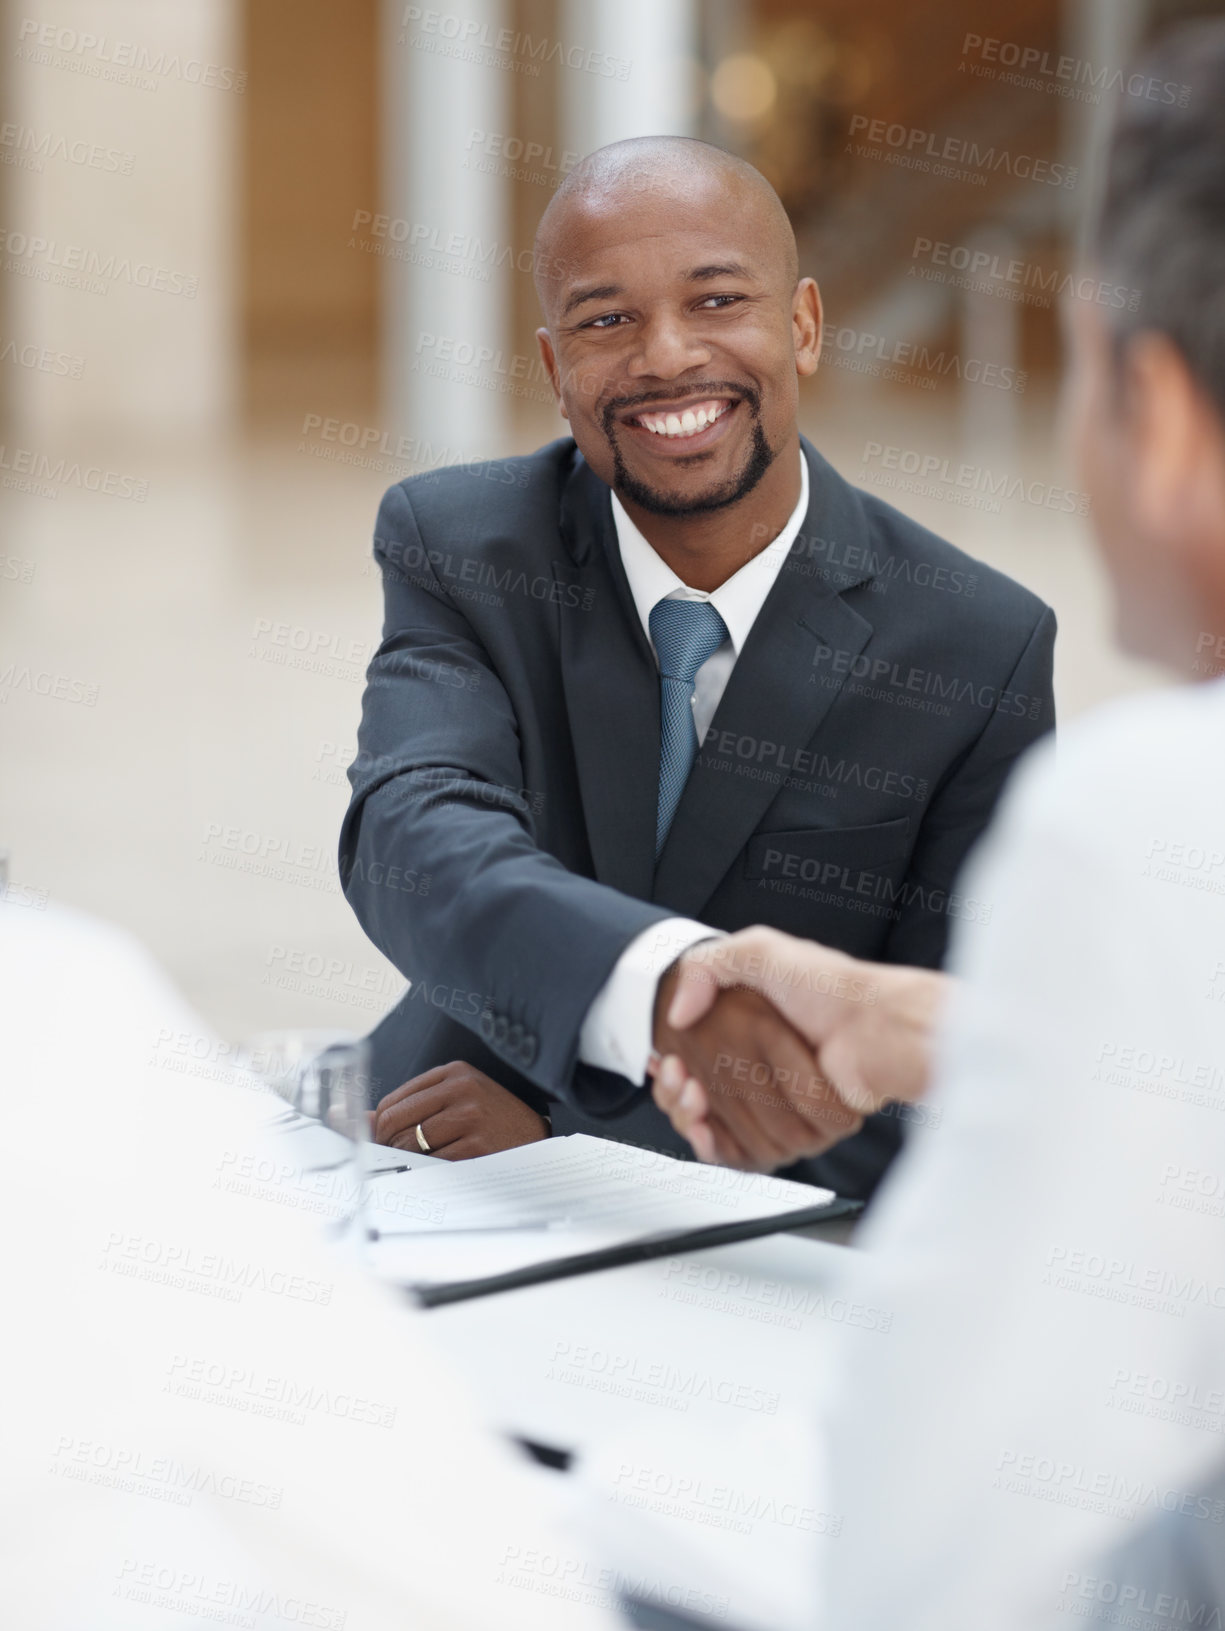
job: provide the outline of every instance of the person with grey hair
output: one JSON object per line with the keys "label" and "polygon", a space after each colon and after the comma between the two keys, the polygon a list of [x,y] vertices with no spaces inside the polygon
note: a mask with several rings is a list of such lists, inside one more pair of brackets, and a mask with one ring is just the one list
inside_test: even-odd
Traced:
{"label": "person with grey hair", "polygon": [[[951,952],[951,975],[868,963],[761,928],[689,952],[669,1021],[682,1035],[720,989],[746,987],[768,996],[806,1037],[823,1072],[858,1112],[922,1095],[929,1117],[880,1196],[846,1276],[845,1295],[891,1312],[888,1339],[831,1329],[823,1381],[827,1500],[848,1515],[842,1538],[825,1556],[823,1625],[953,1631],[1081,1623],[1222,1625],[1225,1401],[1225,539],[1225,23],[1213,20],[1168,35],[1142,71],[1188,88],[1181,103],[1128,99],[1118,114],[1092,246],[1093,275],[1140,294],[1136,311],[1074,300],[1067,313],[1073,360],[1067,400],[1075,455],[1114,592],[1121,643],[1197,683],[1118,702],[1065,730],[1059,751],[1032,749],[959,887],[993,904],[991,919],[960,926]],[[679,1048],[659,1068],[655,1098],[704,1157],[734,1160],[718,1095]]]}

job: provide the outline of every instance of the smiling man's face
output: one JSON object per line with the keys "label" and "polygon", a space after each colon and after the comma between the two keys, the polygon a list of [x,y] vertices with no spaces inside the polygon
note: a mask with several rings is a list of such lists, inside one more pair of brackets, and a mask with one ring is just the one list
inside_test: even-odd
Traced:
{"label": "smiling man's face", "polygon": [[543,290],[549,326],[538,333],[563,413],[589,466],[629,504],[660,516],[696,516],[733,505],[757,487],[782,449],[796,443],[799,374],[814,371],[819,347],[819,301],[810,278],[796,284],[790,235],[766,192],[713,172],[680,179],[637,176],[569,200],[548,235]]}

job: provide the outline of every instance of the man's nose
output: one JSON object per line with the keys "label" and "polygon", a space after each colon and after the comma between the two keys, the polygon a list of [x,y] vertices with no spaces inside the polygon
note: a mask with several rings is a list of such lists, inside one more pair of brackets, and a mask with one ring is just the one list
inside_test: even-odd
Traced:
{"label": "man's nose", "polygon": [[693,331],[679,314],[657,315],[640,325],[638,342],[629,360],[629,372],[636,377],[650,376],[662,379],[673,379],[686,372],[710,363],[712,351],[704,338]]}

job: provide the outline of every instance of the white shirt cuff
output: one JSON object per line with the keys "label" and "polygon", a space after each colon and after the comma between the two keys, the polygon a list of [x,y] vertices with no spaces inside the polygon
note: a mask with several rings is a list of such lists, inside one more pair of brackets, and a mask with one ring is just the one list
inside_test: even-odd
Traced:
{"label": "white shirt cuff", "polygon": [[579,1038],[580,1062],[618,1073],[636,1084],[644,1083],[653,1046],[654,1005],[660,977],[678,957],[699,941],[718,937],[719,932],[692,920],[678,917],[662,920],[630,941],[586,1014]]}

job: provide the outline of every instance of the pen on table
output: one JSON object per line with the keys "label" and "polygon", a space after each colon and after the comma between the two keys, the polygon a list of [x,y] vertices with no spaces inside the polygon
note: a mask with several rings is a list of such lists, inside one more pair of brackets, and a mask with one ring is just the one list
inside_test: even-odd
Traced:
{"label": "pen on table", "polygon": [[451,1228],[430,1228],[399,1230],[386,1230],[370,1229],[368,1235],[371,1240],[423,1237],[460,1234],[525,1232],[562,1230],[569,1227],[571,1219],[537,1220],[514,1224],[458,1226]]}

